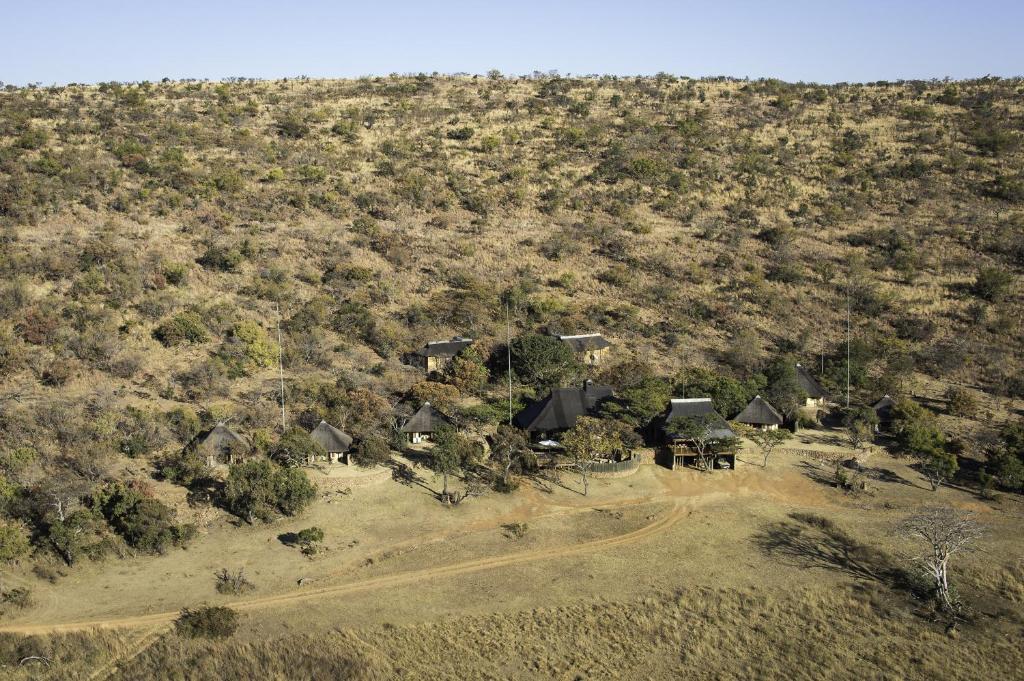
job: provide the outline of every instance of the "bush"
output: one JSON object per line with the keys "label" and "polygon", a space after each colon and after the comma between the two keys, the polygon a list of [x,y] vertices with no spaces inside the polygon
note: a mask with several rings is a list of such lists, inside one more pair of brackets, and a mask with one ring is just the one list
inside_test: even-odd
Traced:
{"label": "bush", "polygon": [[246,257],[237,249],[212,244],[207,247],[203,255],[196,261],[206,269],[217,270],[227,272],[235,272]]}
{"label": "bush", "polygon": [[325,536],[324,529],[315,526],[304,529],[297,533],[297,539],[303,554],[309,556],[317,554],[322,549],[319,545],[323,540]]}
{"label": "bush", "polygon": [[238,595],[255,590],[255,585],[245,577],[243,568],[239,568],[236,573],[229,572],[227,568],[222,568],[219,572],[215,574],[217,592],[226,595]]}
{"label": "bush", "polygon": [[991,302],[997,302],[1003,299],[1009,292],[1014,280],[1013,273],[998,267],[986,267],[979,270],[972,290],[978,297]]}
{"label": "bush", "polygon": [[118,481],[106,485],[93,495],[91,506],[101,513],[114,531],[121,535],[129,546],[146,552],[163,553],[169,545],[185,546],[194,535],[195,527],[186,525],[180,526],[173,522],[174,510],[147,494],[147,490],[135,484]]}
{"label": "bush", "polygon": [[947,401],[949,414],[956,416],[967,418],[973,418],[977,412],[978,406],[977,400],[971,392],[962,388],[951,386],[946,390],[945,395]]}
{"label": "bush", "polygon": [[209,341],[209,335],[198,312],[183,312],[163,322],[153,331],[153,337],[166,347],[172,347],[184,343],[203,343]]}
{"label": "bush", "polygon": [[0,591],[0,603],[11,606],[18,609],[25,609],[31,606],[33,602],[31,596],[31,590],[21,587],[16,587],[11,589]]}
{"label": "bush", "polygon": [[231,468],[225,486],[224,497],[228,510],[252,523],[256,518],[269,523],[277,514],[292,515],[304,509],[315,497],[317,490],[300,468],[283,468],[266,459],[260,458],[247,461]]}
{"label": "bush", "polygon": [[30,548],[28,528],[20,523],[0,522],[0,563],[14,561],[28,554]]}
{"label": "bush", "polygon": [[194,609],[183,608],[175,623],[176,632],[180,635],[189,638],[208,638],[212,639],[227,638],[234,634],[238,627],[238,613],[231,609],[221,606],[204,606]]}
{"label": "bush", "polygon": [[360,440],[355,449],[350,455],[353,462],[360,467],[369,468],[378,465],[385,465],[391,461],[391,450],[388,441],[382,436],[378,434],[370,434]]}

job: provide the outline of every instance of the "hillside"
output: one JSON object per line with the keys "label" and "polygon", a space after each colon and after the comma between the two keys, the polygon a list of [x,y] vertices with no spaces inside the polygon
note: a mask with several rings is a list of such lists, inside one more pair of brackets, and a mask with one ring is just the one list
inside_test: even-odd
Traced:
{"label": "hillside", "polygon": [[[511,678],[568,678],[588,659],[596,676],[622,674],[632,658],[601,660],[601,651],[560,639],[550,657],[535,653],[556,622],[607,616],[656,628],[686,618],[711,631],[720,615],[742,629],[748,599],[784,632],[800,630],[799,599],[780,595],[797,579],[826,622],[814,646],[875,627],[911,651],[917,639],[938,651],[946,640],[941,619],[897,565],[906,542],[892,532],[904,516],[937,502],[980,515],[990,531],[982,556],[956,561],[955,580],[969,604],[955,676],[969,679],[977,654],[999,649],[1021,629],[1020,495],[1024,485],[1024,290],[1024,81],[1011,79],[820,85],[725,79],[417,76],[336,80],[119,83],[0,90],[0,565],[1,665],[39,647],[82,677],[101,665],[132,678],[178,661],[244,645],[256,660],[329,629],[344,646],[322,661],[375,678],[428,678],[441,667],[502,677],[501,661],[434,662],[416,637],[451,646],[465,620],[486,648],[528,622],[536,635]],[[598,442],[653,453],[652,425],[671,397],[712,397],[727,419],[804,364],[842,404],[849,370],[854,408],[889,394],[898,399],[902,428],[877,437],[863,411],[804,415],[798,443],[769,461],[746,439],[728,471],[668,470],[631,461],[630,479],[595,480],[593,489],[540,467],[519,433],[495,429],[509,417],[506,333],[512,333],[516,408],[552,387],[592,378],[616,391],[602,407]],[[259,594],[230,600],[246,611],[241,643],[201,645],[163,636],[180,609],[223,596],[211,574],[252,567]],[[683,668],[708,649],[768,640],[754,629],[697,639],[679,658],[680,633],[648,640],[652,677]],[[936,665],[912,655],[876,656],[869,637],[856,636],[850,651],[822,656],[821,667],[837,674],[869,653],[874,676],[924,675]],[[190,443],[220,420],[241,433],[258,457],[244,466],[209,468]],[[613,344],[602,367],[557,359],[530,374],[554,341],[535,334],[600,332]],[[323,419],[355,436],[357,465],[296,466],[311,450],[307,431]],[[410,444],[396,426],[426,400],[460,425],[436,450]],[[476,344],[430,381],[409,356],[427,341],[469,336]],[[139,638],[77,634],[109,622],[157,628]],[[450,475],[457,490],[493,491],[464,505],[438,504]],[[772,659],[770,669],[798,669],[805,652],[797,646]],[[748,662],[718,655],[713,670],[750,677]],[[787,388],[785,412],[795,420],[806,395]],[[302,531],[324,528],[323,547],[297,540]],[[870,464],[851,473],[836,464],[855,455]],[[306,611],[310,579],[325,599]],[[504,571],[512,566],[530,576],[520,589]],[[357,632],[396,639],[364,645]],[[688,604],[715,592],[706,612]],[[354,610],[330,610],[343,593]],[[275,635],[260,649],[261,626]],[[576,578],[551,577],[553,564]]]}

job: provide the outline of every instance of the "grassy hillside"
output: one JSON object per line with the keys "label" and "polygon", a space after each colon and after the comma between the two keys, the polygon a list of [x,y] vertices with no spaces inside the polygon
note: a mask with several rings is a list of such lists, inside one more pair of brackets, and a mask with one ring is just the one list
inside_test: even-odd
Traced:
{"label": "grassy hillside", "polygon": [[[29,525],[4,525],[10,543],[29,536],[37,548],[61,544],[42,535],[66,509],[95,494],[90,507],[116,509],[157,493],[184,508],[183,488],[147,480],[204,425],[226,417],[264,450],[275,442],[279,421],[276,326],[280,318],[290,423],[327,419],[359,436],[389,428],[395,406],[412,393],[463,410],[464,423],[490,427],[505,415],[502,361],[506,303],[515,332],[603,332],[613,343],[611,366],[593,373],[621,389],[641,375],[673,377],[684,368],[704,367],[754,386],[767,361],[785,355],[814,366],[833,389],[846,382],[845,323],[850,307],[854,398],[861,403],[888,394],[923,393],[972,457],[981,453],[1024,392],[1020,273],[1024,265],[1024,82],[1013,80],[816,85],[673,78],[459,78],[422,76],[333,81],[176,82],[6,89],[0,93],[0,485],[8,516]],[[429,385],[402,358],[427,340],[472,335],[491,370],[483,387],[471,380]],[[85,556],[125,550],[123,543],[84,515],[72,534]],[[157,508],[147,508],[164,530],[153,542],[188,540]],[[950,383],[972,407],[953,409],[943,397]],[[131,489],[109,485],[109,478],[147,479]]]}

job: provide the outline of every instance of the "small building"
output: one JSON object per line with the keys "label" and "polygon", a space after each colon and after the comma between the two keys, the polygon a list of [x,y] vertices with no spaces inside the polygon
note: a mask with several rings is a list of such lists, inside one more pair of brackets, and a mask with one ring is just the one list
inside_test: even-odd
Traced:
{"label": "small building", "polygon": [[611,386],[597,385],[588,379],[580,388],[557,388],[552,390],[548,396],[529,405],[516,416],[515,424],[530,434],[534,441],[554,443],[551,438],[574,427],[578,417],[593,414],[601,402],[611,397],[613,393]]}
{"label": "small building", "polygon": [[449,341],[439,341],[429,342],[422,348],[416,351],[415,356],[417,360],[417,365],[425,371],[428,375],[440,371],[457,355],[473,343],[473,339],[457,336]]}
{"label": "small building", "polygon": [[220,421],[209,431],[197,440],[196,449],[206,460],[207,464],[211,467],[219,464],[233,464],[240,463],[249,458],[250,450],[249,444],[239,435],[229,428],[224,422]]}
{"label": "small building", "polygon": [[770,403],[757,394],[733,420],[737,422],[764,430],[775,430],[784,423],[784,418]]}
{"label": "small building", "polygon": [[[707,420],[708,430],[706,439],[713,444],[720,441],[736,437],[736,433],[731,429],[726,421],[714,408],[710,398],[685,398],[683,399],[671,399],[669,407],[663,421],[662,432],[670,459],[667,463],[671,469],[697,463],[698,455],[693,440],[673,431],[671,423],[678,419],[690,418]],[[735,453],[723,453],[712,454],[713,468],[735,468]]]}
{"label": "small building", "polygon": [[891,428],[894,418],[894,414],[895,400],[887,394],[871,406],[878,418],[878,422],[875,426],[875,432],[887,431]]}
{"label": "small building", "polygon": [[595,366],[601,365],[605,360],[611,343],[599,333],[587,333],[589,334],[565,335],[556,335],[557,338],[567,344],[580,362],[586,365]]}
{"label": "small building", "polygon": [[795,367],[797,382],[807,395],[805,407],[821,407],[826,405],[829,395],[820,383],[801,364],[797,363]]}
{"label": "small building", "polygon": [[452,427],[453,425],[450,419],[432,406],[429,402],[424,402],[418,411],[411,416],[401,428],[401,432],[407,435],[411,444],[417,444],[430,440],[432,435],[443,427]]}
{"label": "small building", "polygon": [[349,453],[353,440],[350,435],[329,424],[325,420],[321,420],[318,426],[311,431],[310,435],[311,439],[321,445],[327,453],[327,459],[329,463],[335,463],[341,461],[346,464],[350,464]]}

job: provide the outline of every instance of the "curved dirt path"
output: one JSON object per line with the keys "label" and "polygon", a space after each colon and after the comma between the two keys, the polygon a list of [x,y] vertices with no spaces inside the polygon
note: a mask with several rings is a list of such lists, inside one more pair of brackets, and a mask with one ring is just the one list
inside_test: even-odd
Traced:
{"label": "curved dirt path", "polygon": [[[567,546],[560,546],[476,559],[448,565],[381,576],[359,581],[311,589],[307,589],[229,603],[229,607],[242,611],[255,610],[275,605],[295,603],[317,598],[403,585],[424,580],[447,577],[545,559],[566,557],[635,542],[665,531],[683,517],[685,508],[674,499],[668,512],[650,524],[627,533]],[[0,632],[27,635],[79,632],[100,628],[115,628],[152,627],[168,624],[177,618],[180,613],[176,611],[117,618],[54,624],[43,624],[0,626]]]}

